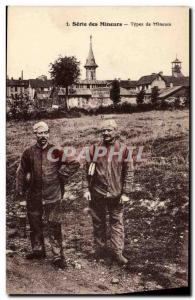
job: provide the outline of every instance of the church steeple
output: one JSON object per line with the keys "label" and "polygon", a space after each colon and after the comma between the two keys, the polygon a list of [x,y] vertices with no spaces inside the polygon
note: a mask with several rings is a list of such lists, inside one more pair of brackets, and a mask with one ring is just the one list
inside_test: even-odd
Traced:
{"label": "church steeple", "polygon": [[92,35],[90,35],[90,46],[88,56],[86,60],[86,63],[84,67],[86,68],[86,80],[90,80],[91,81],[96,80],[96,69],[98,66],[95,61],[95,60],[92,48]]}

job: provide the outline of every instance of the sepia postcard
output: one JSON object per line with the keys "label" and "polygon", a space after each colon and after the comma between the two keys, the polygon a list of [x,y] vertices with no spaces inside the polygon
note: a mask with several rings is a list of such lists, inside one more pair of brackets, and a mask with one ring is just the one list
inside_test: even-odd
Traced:
{"label": "sepia postcard", "polygon": [[189,141],[191,96],[190,77],[190,8],[183,6],[104,6],[95,7],[47,6],[8,6],[6,10],[7,27],[6,115],[6,292],[10,295],[133,295],[190,295],[190,213],[189,186],[190,146]]}

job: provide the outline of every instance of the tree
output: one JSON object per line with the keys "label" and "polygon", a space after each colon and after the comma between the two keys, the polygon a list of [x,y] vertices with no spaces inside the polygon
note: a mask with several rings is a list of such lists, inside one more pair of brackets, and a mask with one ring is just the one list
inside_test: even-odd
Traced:
{"label": "tree", "polygon": [[137,95],[136,99],[137,105],[139,105],[143,104],[144,100],[145,93],[144,89],[141,89],[139,93]]}
{"label": "tree", "polygon": [[64,105],[67,110],[68,89],[69,86],[71,85],[79,78],[80,74],[80,67],[79,69],[80,62],[73,56],[69,56],[71,57],[65,56],[66,57],[59,56],[59,58],[55,60],[55,62],[50,64],[51,67],[50,72],[52,80],[53,78],[54,85],[65,88],[66,90],[65,101]]}
{"label": "tree", "polygon": [[151,101],[155,108],[156,107],[158,106],[159,88],[156,86],[155,85],[152,89],[151,97]]}
{"label": "tree", "polygon": [[113,102],[114,106],[116,106],[120,101],[120,85],[119,81],[115,79],[112,83],[112,84],[110,92],[110,97]]}

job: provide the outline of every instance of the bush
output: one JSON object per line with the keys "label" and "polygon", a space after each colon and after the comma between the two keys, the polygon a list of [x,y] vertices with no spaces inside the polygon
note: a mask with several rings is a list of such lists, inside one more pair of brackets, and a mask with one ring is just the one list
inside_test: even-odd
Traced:
{"label": "bush", "polygon": [[7,120],[13,119],[16,120],[32,120],[46,119],[69,118],[78,118],[84,115],[90,115],[88,116],[107,114],[115,114],[115,113],[119,114],[143,112],[150,111],[155,109],[159,110],[180,109],[184,108],[183,107],[178,100],[179,99],[172,98],[157,102],[159,107],[152,103],[141,103],[137,105],[125,102],[119,104],[115,106],[113,104],[108,106],[99,106],[101,107],[87,109],[75,107],[69,109],[68,111],[63,108],[53,109],[54,108],[41,109],[36,107],[24,108],[22,109],[14,106],[7,109]]}

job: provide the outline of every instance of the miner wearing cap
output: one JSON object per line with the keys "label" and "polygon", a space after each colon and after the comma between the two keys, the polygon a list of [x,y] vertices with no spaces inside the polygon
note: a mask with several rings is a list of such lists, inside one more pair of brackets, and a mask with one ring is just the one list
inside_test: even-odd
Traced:
{"label": "miner wearing cap", "polygon": [[[22,153],[20,164],[17,170],[16,183],[16,191],[21,200],[26,191],[27,194],[27,200],[26,202],[27,212],[30,228],[30,235],[32,251],[26,255],[26,259],[40,259],[46,256],[43,232],[43,213],[46,220],[48,231],[49,239],[53,255],[53,262],[55,266],[62,268],[66,266],[66,262],[64,256],[62,244],[61,217],[62,216],[60,206],[62,195],[60,176],[60,171],[63,166],[67,164],[74,166],[76,171],[79,168],[79,163],[73,159],[63,160],[63,150],[59,147],[55,146],[48,141],[49,137],[49,126],[44,122],[39,122],[34,125],[33,129],[36,140],[36,144],[29,147]],[[27,185],[27,177],[30,178]]]}
{"label": "miner wearing cap", "polygon": [[[90,146],[89,152],[90,160],[86,162],[87,175],[83,179],[84,197],[88,200],[93,223],[95,254],[95,258],[103,258],[109,256],[120,264],[125,264],[129,261],[123,256],[124,242],[123,207],[124,203],[129,200],[129,195],[132,190],[133,178],[133,165],[131,157],[129,155],[127,146],[121,143],[116,139],[117,129],[117,123],[113,120],[103,120],[101,126],[102,143]],[[106,219],[108,213],[109,217],[109,227],[108,229]],[[110,240],[107,236],[109,228]]]}

